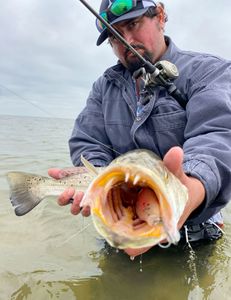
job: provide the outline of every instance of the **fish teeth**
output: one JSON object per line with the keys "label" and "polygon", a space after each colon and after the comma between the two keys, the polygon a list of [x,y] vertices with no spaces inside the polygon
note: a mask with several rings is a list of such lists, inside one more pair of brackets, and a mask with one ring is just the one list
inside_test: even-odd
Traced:
{"label": "fish teeth", "polygon": [[125,175],[125,182],[127,183],[128,182],[130,177],[130,173],[128,171]]}
{"label": "fish teeth", "polygon": [[106,183],[105,187],[105,191],[106,191],[110,190],[117,181],[117,179],[116,178],[112,178]]}
{"label": "fish teeth", "polygon": [[123,216],[123,208],[121,199],[120,190],[119,188],[114,188],[112,191],[113,200],[114,206],[113,204],[114,210],[118,218],[119,221]]}
{"label": "fish teeth", "polygon": [[141,177],[138,175],[137,174],[134,178],[133,183],[133,185],[136,185],[139,181]]}

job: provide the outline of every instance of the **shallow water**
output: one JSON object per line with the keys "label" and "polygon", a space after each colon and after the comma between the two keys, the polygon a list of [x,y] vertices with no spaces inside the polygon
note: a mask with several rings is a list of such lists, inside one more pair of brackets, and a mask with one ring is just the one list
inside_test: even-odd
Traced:
{"label": "shallow water", "polygon": [[0,270],[0,299],[27,300],[47,299],[110,300],[171,299],[175,300],[192,299],[229,299],[231,292],[231,223],[230,219],[231,211],[230,205],[224,210],[226,235],[215,243],[209,243],[193,246],[194,252],[192,256],[190,250],[179,246],[163,249],[157,247],[142,256],[142,263],[138,257],[133,261],[121,251],[117,251],[105,244],[95,231],[89,218],[85,218],[73,216],[69,213],[69,208],[62,208],[57,205],[55,199],[49,198],[28,214],[22,217],[15,216],[9,200],[8,187],[5,177],[6,171],[19,170],[45,175],[49,167],[62,167],[71,166],[68,150],[67,143],[73,124],[73,120],[1,116],[0,121]]}

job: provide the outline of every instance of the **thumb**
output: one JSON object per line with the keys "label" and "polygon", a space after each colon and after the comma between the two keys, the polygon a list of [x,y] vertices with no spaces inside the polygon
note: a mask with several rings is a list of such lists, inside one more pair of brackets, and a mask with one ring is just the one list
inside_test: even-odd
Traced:
{"label": "thumb", "polygon": [[67,175],[62,169],[56,168],[52,168],[48,169],[48,175],[54,178],[55,179],[61,179],[67,176]]}
{"label": "thumb", "polygon": [[164,157],[163,162],[164,164],[171,173],[172,173],[184,184],[187,179],[187,177],[183,170],[182,166],[183,162],[183,157],[184,153],[182,149],[179,147],[172,147],[166,154]]}

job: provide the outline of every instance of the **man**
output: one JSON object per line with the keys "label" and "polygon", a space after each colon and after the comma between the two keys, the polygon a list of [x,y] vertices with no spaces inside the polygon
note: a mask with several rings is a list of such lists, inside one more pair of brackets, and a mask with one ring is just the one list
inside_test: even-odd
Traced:
{"label": "man", "polygon": [[[231,97],[231,62],[211,55],[183,51],[177,48],[169,37],[164,36],[165,23],[167,19],[163,4],[156,4],[153,0],[122,1],[118,0],[112,1],[102,0],[100,13],[122,36],[129,43],[146,59],[153,63],[163,59],[169,61],[177,66],[180,76],[175,80],[175,84],[187,100],[186,109],[182,108],[176,100],[168,94],[163,87],[157,86],[151,99],[145,104],[141,104],[139,90],[139,81],[134,81],[132,76],[133,72],[141,67],[140,60],[109,32],[100,21],[96,21],[100,34],[97,42],[98,46],[108,38],[113,51],[119,60],[117,65],[110,68],[95,82],[84,109],[77,118],[69,144],[72,160],[75,166],[80,166],[80,154],[96,166],[105,166],[120,153],[124,153],[131,149],[140,148],[150,149],[162,158],[167,168],[178,177],[188,189],[189,199],[178,224],[179,229],[185,224],[189,227],[191,240],[199,240],[204,238],[217,239],[220,235],[215,223],[222,223],[219,212],[228,202],[231,197]],[[83,196],[81,192],[70,189],[61,194],[58,200],[60,205],[67,205],[73,197],[71,210],[73,214],[78,214],[80,210],[79,204]],[[65,171],[54,169],[48,173],[56,179],[66,175]],[[146,251],[146,249],[128,249],[124,250],[130,255],[137,255]],[[87,206],[82,211],[83,216],[88,216],[90,212]]]}

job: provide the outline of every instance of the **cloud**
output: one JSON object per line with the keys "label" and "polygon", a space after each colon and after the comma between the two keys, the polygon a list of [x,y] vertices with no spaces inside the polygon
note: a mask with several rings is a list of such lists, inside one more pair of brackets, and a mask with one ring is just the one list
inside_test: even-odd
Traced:
{"label": "cloud", "polygon": [[[79,113],[83,106],[92,84],[103,72],[106,68],[115,63],[116,59],[107,43],[99,47],[95,45],[98,33],[95,27],[95,17],[77,0],[20,0],[9,0],[1,2],[0,19],[0,37],[1,41],[0,56],[0,104],[8,102],[7,109],[2,108],[0,113],[23,114],[36,115],[36,109],[31,102],[35,101],[44,110],[48,110],[58,117],[68,117],[73,118]],[[231,21],[228,14],[231,10],[230,0],[222,0],[216,3],[210,0],[205,0],[197,4],[192,0],[185,1],[175,0],[164,0],[170,18],[166,30],[166,34],[170,35],[179,47],[189,50],[195,50],[213,53],[230,59],[231,38],[227,29],[231,27]],[[89,0],[90,4],[98,10],[98,0]],[[37,110],[37,116],[44,115],[42,111]],[[23,102],[22,97],[28,101]]]}
{"label": "cloud", "polygon": [[196,2],[191,0],[187,1],[175,0],[176,1],[165,0],[166,6],[169,13],[169,20],[167,28],[169,33],[180,47],[189,50],[200,51],[222,56],[230,60],[231,38],[228,29],[231,25],[230,13],[231,7],[231,2],[228,0],[222,0],[218,2],[207,0]]}

